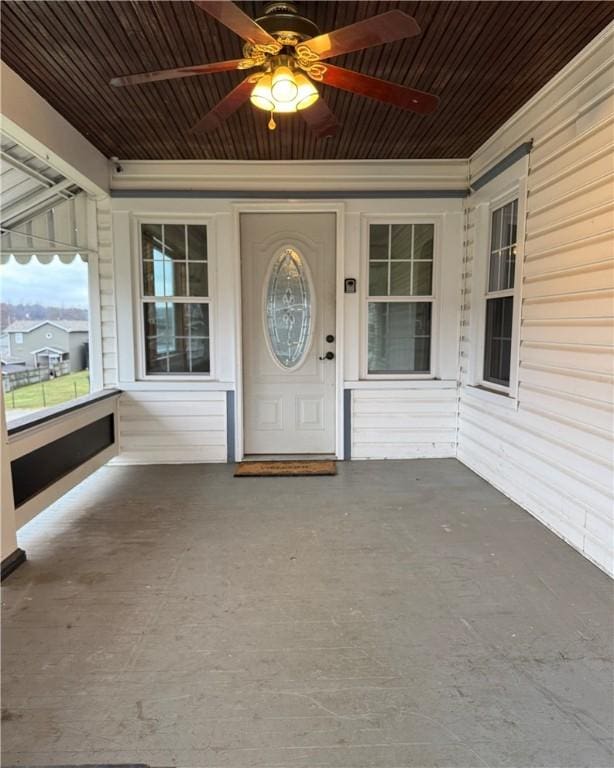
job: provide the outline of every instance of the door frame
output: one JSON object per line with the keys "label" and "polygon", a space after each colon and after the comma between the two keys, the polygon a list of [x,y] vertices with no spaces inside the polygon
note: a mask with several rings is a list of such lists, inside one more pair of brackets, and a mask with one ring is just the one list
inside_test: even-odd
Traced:
{"label": "door frame", "polygon": [[235,436],[236,460],[241,461],[244,456],[244,430],[243,341],[243,317],[242,308],[243,302],[241,272],[241,248],[240,223],[241,213],[331,213],[335,215],[336,242],[335,289],[335,325],[336,347],[335,386],[336,390],[335,405],[335,456],[342,461],[344,457],[344,410],[343,406],[344,390],[344,261],[345,203],[325,200],[309,202],[288,200],[282,201],[273,199],[260,201],[256,203],[237,203],[232,205],[234,242],[232,244],[232,258],[236,291],[235,313],[236,337],[235,357],[236,361],[235,418]]}

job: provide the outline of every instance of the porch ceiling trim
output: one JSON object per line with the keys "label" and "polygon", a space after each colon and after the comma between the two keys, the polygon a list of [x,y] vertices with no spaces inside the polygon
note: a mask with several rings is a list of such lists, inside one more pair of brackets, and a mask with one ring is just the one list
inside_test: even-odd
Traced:
{"label": "porch ceiling trim", "polygon": [[155,190],[111,190],[111,197],[117,198],[168,199],[190,198],[211,199],[227,198],[270,199],[386,199],[397,198],[420,199],[447,198],[465,198],[471,191],[466,189],[384,190],[325,190],[321,191],[311,190],[284,191],[272,190],[178,190],[174,189],[170,190],[159,189]]}
{"label": "porch ceiling trim", "polygon": [[211,192],[215,196],[265,196],[296,197],[300,195],[320,197],[333,196],[348,197],[350,192],[356,192],[361,197],[372,197],[381,192],[414,193],[418,196],[427,191],[439,190],[445,193],[467,191],[469,170],[468,161],[464,159],[430,160],[266,161],[118,161],[114,165],[111,177],[111,194],[124,190],[141,192],[147,190],[155,193],[172,190],[182,193]]}

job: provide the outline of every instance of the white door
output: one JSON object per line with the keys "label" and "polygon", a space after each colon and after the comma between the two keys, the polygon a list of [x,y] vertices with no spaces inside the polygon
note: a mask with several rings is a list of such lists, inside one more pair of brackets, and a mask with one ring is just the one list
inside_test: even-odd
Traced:
{"label": "white door", "polygon": [[322,213],[272,214],[241,214],[244,398],[244,453],[249,454],[335,454],[335,339],[335,214]]}

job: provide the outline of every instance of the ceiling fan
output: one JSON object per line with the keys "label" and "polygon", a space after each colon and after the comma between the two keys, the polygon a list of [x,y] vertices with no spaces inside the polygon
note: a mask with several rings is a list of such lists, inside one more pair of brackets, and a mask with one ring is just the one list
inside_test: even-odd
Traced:
{"label": "ceiling fan", "polygon": [[253,20],[230,0],[192,0],[196,5],[244,39],[243,58],[238,59],[124,76],[111,79],[112,86],[126,86],[233,70],[254,70],[207,113],[191,130],[198,132],[212,132],[248,100],[255,106],[270,113],[269,128],[275,129],[274,113],[299,113],[318,137],[333,136],[340,124],[315,87],[314,81],[384,102],[402,109],[424,114],[433,112],[438,106],[438,96],[329,64],[326,60],[350,52],[419,35],[421,30],[414,18],[399,10],[392,10],[322,35],[315,23],[299,14],[292,2],[274,2],[267,4],[263,17]]}

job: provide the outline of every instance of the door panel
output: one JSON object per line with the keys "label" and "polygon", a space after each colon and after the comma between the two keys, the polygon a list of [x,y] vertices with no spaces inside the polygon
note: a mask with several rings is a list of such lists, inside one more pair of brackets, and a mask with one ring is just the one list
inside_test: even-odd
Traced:
{"label": "door panel", "polygon": [[319,359],[335,349],[335,344],[325,341],[328,334],[335,336],[335,215],[319,213],[283,214],[242,214],[241,221],[244,393],[244,441],[246,454],[268,454],[335,453],[335,360]]}

